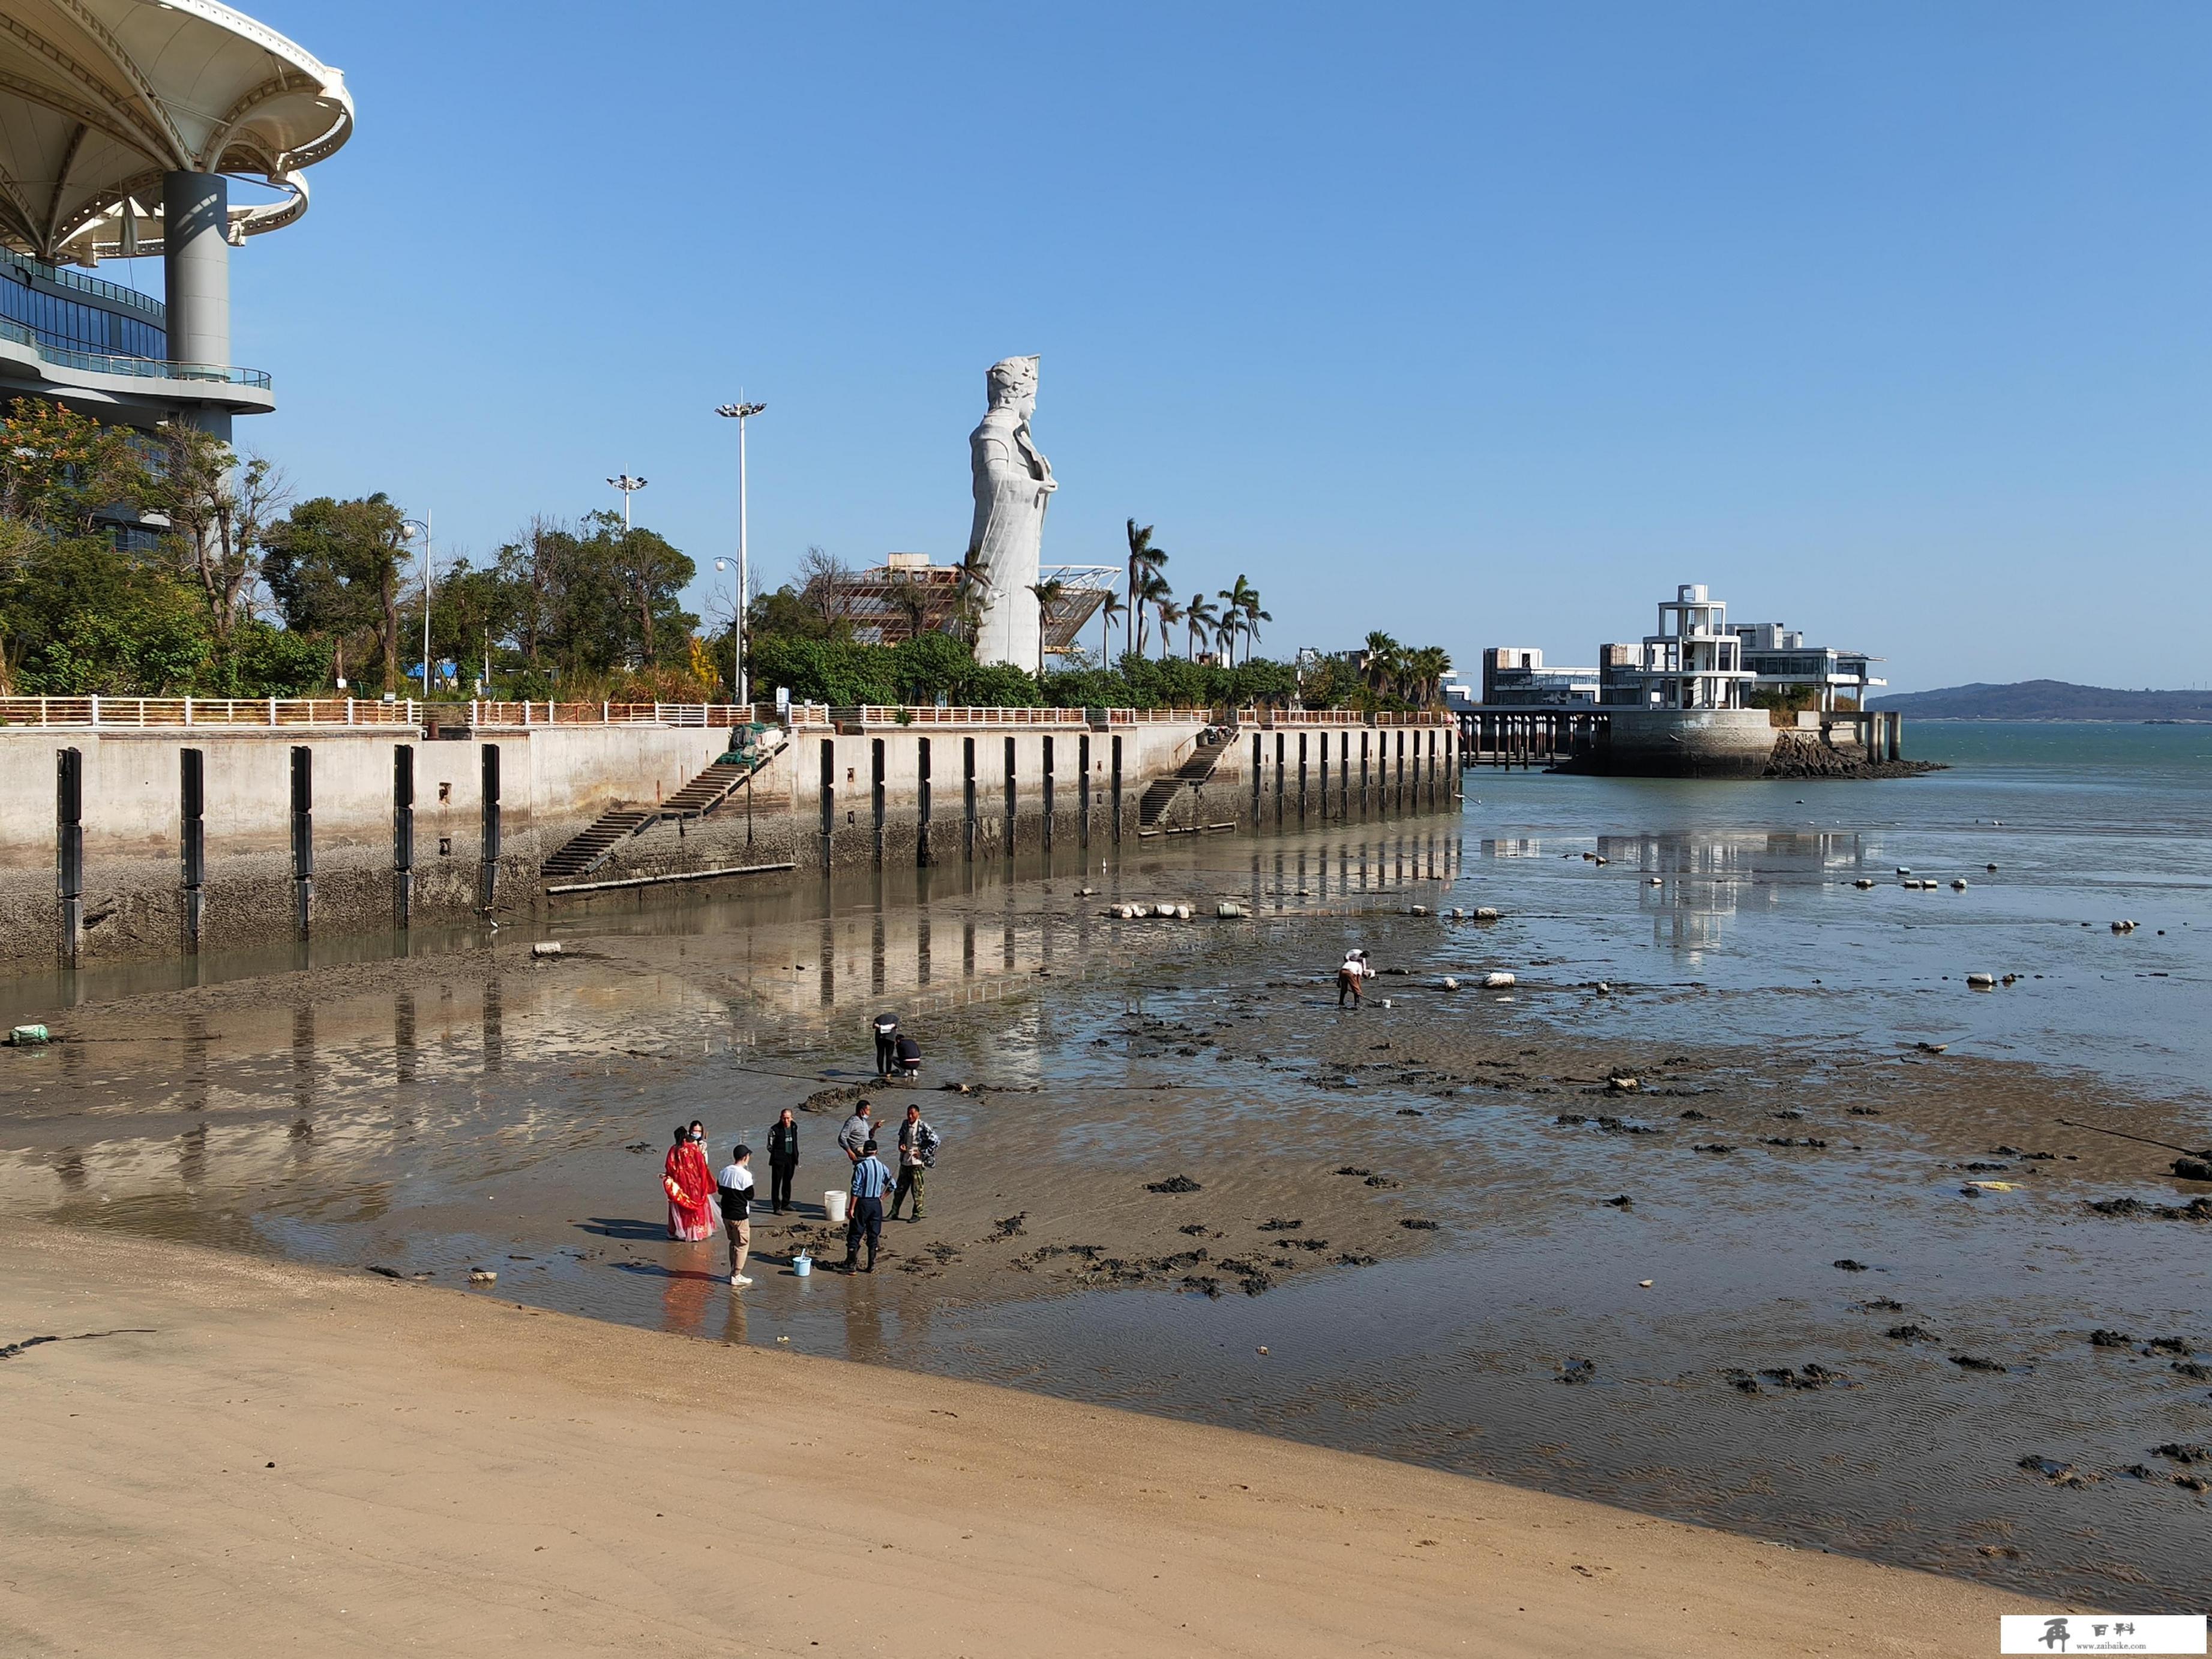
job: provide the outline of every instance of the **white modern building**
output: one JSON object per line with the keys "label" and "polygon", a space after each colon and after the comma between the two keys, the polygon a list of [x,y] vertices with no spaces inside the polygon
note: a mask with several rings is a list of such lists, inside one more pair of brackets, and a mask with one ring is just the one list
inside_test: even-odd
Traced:
{"label": "white modern building", "polygon": [[1604,702],[1613,706],[1668,709],[1734,709],[1742,708],[1745,689],[1758,678],[1742,664],[1743,641],[1726,623],[1726,602],[1711,598],[1705,584],[1681,584],[1674,600],[1659,604],[1657,630],[1636,646],[1607,645],[1601,648]]}
{"label": "white modern building", "polygon": [[1482,653],[1481,702],[1487,706],[1593,707],[1599,700],[1600,674],[1598,668],[1547,665],[1540,647],[1486,647]]}
{"label": "white modern building", "polygon": [[1729,624],[1730,630],[1742,641],[1742,665],[1756,676],[1756,690],[1788,697],[1809,691],[1814,695],[1817,709],[1832,713],[1842,701],[1862,709],[1870,691],[1887,686],[1887,680],[1872,675],[1872,665],[1881,659],[1832,647],[1808,647],[1803,633],[1775,623]]}
{"label": "white modern building", "polygon": [[[342,76],[280,34],[213,0],[0,0],[0,403],[25,394],[52,399],[106,420],[143,428],[181,417],[228,439],[233,417],[274,407],[269,374],[233,363],[228,263],[232,248],[300,218],[308,203],[304,170],[340,149],[351,133],[355,112]],[[90,274],[105,260],[160,258],[165,292],[159,300]],[[252,200],[232,201],[234,180],[246,179]]]}

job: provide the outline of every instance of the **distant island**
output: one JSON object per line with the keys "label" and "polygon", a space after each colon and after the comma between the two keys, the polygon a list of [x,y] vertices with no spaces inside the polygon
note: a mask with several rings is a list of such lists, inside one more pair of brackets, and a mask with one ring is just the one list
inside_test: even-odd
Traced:
{"label": "distant island", "polygon": [[2129,690],[2081,685],[2046,678],[2006,684],[1977,684],[1917,693],[1891,695],[1869,700],[1870,707],[1924,719],[2033,721],[2068,720],[2119,722],[2166,721],[2212,722],[2212,691]]}

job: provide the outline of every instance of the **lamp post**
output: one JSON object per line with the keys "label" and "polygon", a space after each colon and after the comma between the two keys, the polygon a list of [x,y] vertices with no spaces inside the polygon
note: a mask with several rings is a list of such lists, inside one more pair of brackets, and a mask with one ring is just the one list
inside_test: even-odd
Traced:
{"label": "lamp post", "polygon": [[[732,702],[738,702],[738,680],[741,666],[740,642],[744,601],[742,575],[739,575],[737,591],[737,608],[732,624]],[[737,562],[718,556],[714,562],[716,574],[736,571],[739,568]]]}
{"label": "lamp post", "polygon": [[431,670],[432,536],[431,521],[434,513],[428,513],[423,520],[403,520],[403,530],[408,541],[420,541],[422,557],[422,579],[423,589],[423,651],[422,683],[426,706],[432,681]]}
{"label": "lamp post", "polygon": [[622,492],[624,529],[626,537],[631,529],[631,496],[635,492],[646,487],[648,481],[641,477],[635,477],[625,472],[607,479],[607,483]]}
{"label": "lamp post", "polygon": [[747,484],[745,422],[748,418],[765,411],[765,403],[741,402],[717,406],[717,415],[738,421],[739,465],[738,570],[738,614],[733,636],[733,688],[738,703],[749,704],[744,656],[746,605],[749,594],[749,574],[747,531]]}

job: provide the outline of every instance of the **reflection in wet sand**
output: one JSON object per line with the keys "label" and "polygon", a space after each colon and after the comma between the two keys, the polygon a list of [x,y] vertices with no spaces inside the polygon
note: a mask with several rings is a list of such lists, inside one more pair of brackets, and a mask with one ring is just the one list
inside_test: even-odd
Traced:
{"label": "reflection in wet sand", "polygon": [[[1458,834],[1418,823],[1042,860],[875,873],[760,895],[565,921],[562,963],[530,966],[513,943],[136,997],[126,1007],[136,1047],[70,1043],[0,1078],[0,1202],[13,1211],[441,1277],[477,1261],[501,1268],[500,1295],[683,1331],[996,1377],[1476,1470],[1829,1545],[2056,1585],[2062,1558],[2178,1572],[2143,1529],[2185,1539],[2194,1511],[2136,1507],[2044,1515],[1987,1447],[2030,1428],[2062,1452],[2199,1432],[2138,1366],[2124,1398],[2083,1392],[2068,1307],[2161,1330],[2185,1325],[2189,1291],[2144,1227],[2051,1224],[2130,1165],[2038,1165],[2052,1197],[1967,1205],[1952,1169],[1999,1146],[2054,1146],[2033,1072],[1912,1072],[1894,1056],[1937,1019],[2057,1053],[2111,1011],[2038,919],[1993,924],[1990,908],[1881,911],[1905,896],[1854,894],[1850,872],[1901,858],[1876,833],[1679,829],[1637,835]],[[867,1080],[865,1016],[889,1006],[923,1033],[931,1081],[984,1080],[984,1094],[916,1096],[949,1137],[928,1225],[890,1229],[883,1271],[861,1280],[789,1273],[790,1226],[757,1231],[757,1286],[740,1299],[714,1282],[721,1245],[672,1246],[641,1213],[672,1120],[704,1116],[716,1155],[825,1083]],[[2023,1381],[1965,1376],[1849,1310],[1830,1260],[1862,1253],[1913,1318],[2021,1359]],[[1338,1016],[1318,980],[1354,938],[1395,968],[1395,1010]],[[1943,988],[1965,938],[2055,975],[2005,1004]],[[1723,1366],[1816,1358],[1850,1375],[1852,1389],[1748,1400],[1715,1379]],[[835,1171],[834,1115],[807,1115],[798,1196],[810,1227]],[[1204,1247],[1218,1297],[1103,1267]],[[1443,991],[1441,978],[1498,965],[1522,975],[1512,1000]],[[2179,924],[2130,961],[2202,975]],[[1187,898],[1201,921],[1120,922],[1108,905]],[[1685,1096],[1615,1100],[1603,1079],[1620,1061]],[[1999,1522],[2032,1546],[2023,1564],[1967,1553]],[[1485,926],[1403,914],[1441,901],[1505,911]],[[2105,1087],[2109,1109],[2185,1116],[2175,1105]],[[1186,1199],[1148,1194],[1144,1182],[1182,1172],[1201,1182]],[[1596,1382],[1557,1386],[1567,1355],[1595,1358]],[[1655,1132],[1640,1139],[1589,1127],[1600,1110]],[[1248,1295],[1224,1259],[1273,1278]],[[125,1009],[70,1015],[91,1036]],[[1227,897],[1261,920],[1216,924]],[[1720,1022],[1703,982],[1734,991]],[[2064,1543],[2090,1524],[2118,1543]]]}

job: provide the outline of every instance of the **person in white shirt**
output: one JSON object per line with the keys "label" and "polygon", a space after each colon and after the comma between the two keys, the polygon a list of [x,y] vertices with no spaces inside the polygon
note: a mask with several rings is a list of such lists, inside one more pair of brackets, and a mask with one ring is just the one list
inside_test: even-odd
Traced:
{"label": "person in white shirt", "polygon": [[1336,975],[1340,1008],[1344,1007],[1347,994],[1355,1008],[1361,1004],[1364,979],[1375,971],[1370,964],[1365,950],[1355,948],[1347,951]]}
{"label": "person in white shirt", "polygon": [[729,1243],[731,1285],[742,1289],[754,1282],[744,1273],[750,1247],[750,1203],[755,1179],[750,1167],[750,1149],[741,1143],[733,1148],[731,1163],[717,1176],[719,1194]]}

